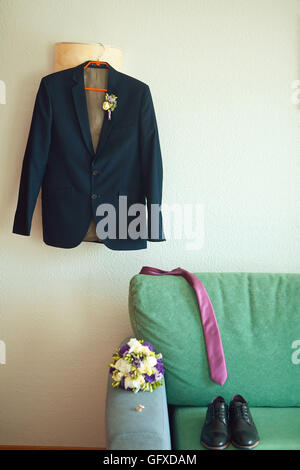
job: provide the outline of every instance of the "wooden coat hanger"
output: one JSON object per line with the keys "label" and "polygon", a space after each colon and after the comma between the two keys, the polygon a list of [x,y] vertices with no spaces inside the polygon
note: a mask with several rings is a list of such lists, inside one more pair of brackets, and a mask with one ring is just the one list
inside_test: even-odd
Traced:
{"label": "wooden coat hanger", "polygon": [[[96,64],[97,66],[104,65],[108,68],[109,68],[109,64],[107,62],[103,62],[103,61],[98,60],[96,61],[89,61],[84,67],[85,70],[91,64]],[[106,92],[109,90],[105,89],[95,88],[90,88],[86,87],[85,90],[96,91],[102,91]]]}

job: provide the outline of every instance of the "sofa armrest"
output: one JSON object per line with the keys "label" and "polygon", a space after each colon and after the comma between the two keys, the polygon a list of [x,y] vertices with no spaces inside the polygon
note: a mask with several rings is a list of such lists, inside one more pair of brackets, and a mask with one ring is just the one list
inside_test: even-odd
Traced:
{"label": "sofa armrest", "polygon": [[[109,374],[107,387],[106,408],[106,437],[108,450],[171,450],[171,445],[170,430],[165,386],[161,386],[152,392],[141,392],[135,393],[121,389],[112,387],[111,382],[111,377]],[[136,407],[140,404],[146,407],[140,412],[136,411]]]}

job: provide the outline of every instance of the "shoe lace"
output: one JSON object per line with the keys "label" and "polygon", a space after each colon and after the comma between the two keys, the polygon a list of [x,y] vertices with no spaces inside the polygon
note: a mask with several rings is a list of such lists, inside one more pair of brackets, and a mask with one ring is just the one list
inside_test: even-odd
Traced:
{"label": "shoe lace", "polygon": [[235,413],[236,417],[239,417],[245,420],[246,422],[251,423],[251,418],[249,408],[247,404],[245,403],[237,403],[235,407],[233,409]]}
{"label": "shoe lace", "polygon": [[212,409],[212,417],[219,420],[220,421],[224,423],[226,420],[226,410],[225,406],[213,406]]}

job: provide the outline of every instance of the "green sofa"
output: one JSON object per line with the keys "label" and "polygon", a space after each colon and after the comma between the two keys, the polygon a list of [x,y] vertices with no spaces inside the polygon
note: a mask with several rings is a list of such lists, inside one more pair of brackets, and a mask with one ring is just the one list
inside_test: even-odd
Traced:
{"label": "green sofa", "polygon": [[[107,445],[109,449],[158,449],[205,450],[200,443],[200,435],[208,404],[215,395],[223,395],[227,402],[237,393],[242,394],[249,403],[260,437],[260,443],[256,450],[273,449],[300,449],[300,274],[217,273],[195,273],[203,283],[211,299],[219,325],[228,369],[228,378],[223,387],[210,380],[205,346],[197,301],[192,287],[180,276],[163,276],[137,275],[130,281],[129,302],[129,312],[134,335],[153,344],[157,353],[162,352],[165,369],[165,385],[152,393],[147,392],[135,394],[126,391],[113,389],[108,379],[106,415],[107,421]],[[135,411],[136,404],[144,404],[145,408],[141,414]]]}

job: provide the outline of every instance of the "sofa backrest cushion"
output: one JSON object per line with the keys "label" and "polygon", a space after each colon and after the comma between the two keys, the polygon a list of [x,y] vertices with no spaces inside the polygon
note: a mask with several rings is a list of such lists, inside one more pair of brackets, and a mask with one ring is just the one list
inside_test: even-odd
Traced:
{"label": "sofa backrest cushion", "polygon": [[170,275],[156,276],[138,274],[130,281],[129,306],[131,323],[136,337],[152,342],[156,351],[162,353],[166,372],[165,379],[169,404],[177,405],[206,406],[215,395],[221,394],[228,401],[236,394],[242,394],[252,406],[300,406],[300,275],[293,274],[229,273],[195,273],[205,286],[213,305],[221,334],[229,377],[223,386],[216,384],[210,377],[199,309],[194,290],[183,277]]}

